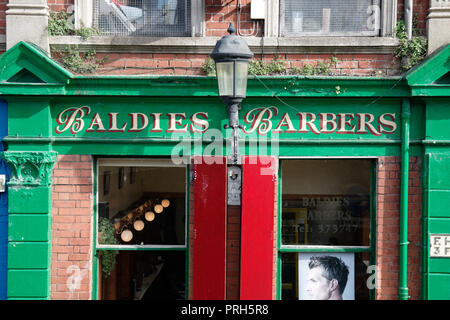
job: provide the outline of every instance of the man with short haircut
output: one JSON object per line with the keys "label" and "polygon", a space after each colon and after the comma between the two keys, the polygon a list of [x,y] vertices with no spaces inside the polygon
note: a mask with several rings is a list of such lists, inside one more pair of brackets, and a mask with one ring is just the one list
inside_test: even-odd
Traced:
{"label": "man with short haircut", "polygon": [[310,296],[311,300],[343,300],[342,296],[348,280],[349,270],[343,261],[339,258],[331,256],[314,256],[311,257],[308,265],[310,270],[308,276],[308,284],[306,290]]}

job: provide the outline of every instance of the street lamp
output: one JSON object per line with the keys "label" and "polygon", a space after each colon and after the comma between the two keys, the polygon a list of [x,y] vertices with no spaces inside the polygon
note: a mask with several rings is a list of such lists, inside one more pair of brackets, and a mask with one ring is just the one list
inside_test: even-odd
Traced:
{"label": "street lamp", "polygon": [[241,37],[234,35],[235,30],[231,22],[227,30],[229,34],[223,37],[219,40],[210,56],[215,62],[219,96],[227,105],[229,117],[229,124],[224,127],[232,129],[232,135],[231,146],[232,150],[231,159],[234,165],[240,163],[239,150],[239,116],[240,104],[246,95],[249,60],[254,56],[250,50],[246,42]]}

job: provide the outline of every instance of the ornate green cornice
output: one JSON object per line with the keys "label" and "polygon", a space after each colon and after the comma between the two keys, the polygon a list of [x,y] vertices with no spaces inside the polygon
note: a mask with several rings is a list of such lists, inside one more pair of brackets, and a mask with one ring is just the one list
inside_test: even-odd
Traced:
{"label": "ornate green cornice", "polygon": [[0,153],[0,157],[6,161],[11,171],[10,179],[8,183],[9,186],[50,186],[52,181],[51,178],[51,171],[56,159],[56,152],[24,152],[15,151],[11,152],[6,152]]}

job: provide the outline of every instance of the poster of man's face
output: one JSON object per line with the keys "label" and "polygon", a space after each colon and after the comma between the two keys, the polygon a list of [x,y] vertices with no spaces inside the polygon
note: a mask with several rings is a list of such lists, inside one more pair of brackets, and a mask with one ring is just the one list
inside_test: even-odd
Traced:
{"label": "poster of man's face", "polygon": [[299,300],[354,300],[355,296],[354,287],[354,253],[298,253],[298,280]]}

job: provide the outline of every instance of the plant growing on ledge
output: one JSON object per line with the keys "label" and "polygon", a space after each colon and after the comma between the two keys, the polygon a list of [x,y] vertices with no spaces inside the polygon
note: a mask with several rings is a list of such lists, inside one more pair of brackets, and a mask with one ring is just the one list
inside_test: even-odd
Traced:
{"label": "plant growing on ledge", "polygon": [[[115,236],[115,232],[114,227],[111,223],[107,218],[100,217],[98,225],[98,239],[100,244],[119,244]],[[118,251],[116,250],[102,250],[98,252],[101,257],[102,265],[102,274],[104,278],[108,278],[114,268]]]}
{"label": "plant growing on ledge", "polygon": [[[336,57],[333,56],[325,61],[320,61],[315,65],[311,64],[307,64],[302,67],[303,68],[293,67],[289,72],[286,66],[286,61],[281,59],[278,55],[270,61],[257,60],[255,59],[250,60],[249,65],[248,74],[253,76],[262,75],[285,75],[289,74],[306,76],[325,75],[329,75],[331,71],[331,67],[336,65],[339,61]],[[209,76],[215,76],[215,67],[214,62],[211,58],[207,58],[201,67],[204,73]]]}
{"label": "plant growing on ledge", "polygon": [[258,60],[254,59],[250,61],[248,71],[249,75],[266,75],[281,74],[285,74],[286,70],[286,65],[285,61],[280,59],[277,55],[272,61],[268,61]]}
{"label": "plant growing on ledge", "polygon": [[319,61],[316,65],[308,64],[305,65],[301,68],[299,68],[294,66],[292,70],[293,75],[294,74],[298,74],[304,76],[325,75],[329,75],[331,71],[331,66],[335,66],[339,62],[337,58],[333,56],[332,57],[323,62],[324,61]]}
{"label": "plant growing on ledge", "polygon": [[408,39],[406,28],[404,21],[399,21],[395,30],[397,38],[399,39],[399,45],[395,52],[396,56],[401,59],[402,68],[406,71],[410,69],[421,62],[425,58],[427,51],[427,39],[424,37],[419,35],[419,33],[416,27],[417,25],[417,19],[415,18],[413,22],[413,34],[412,38],[409,42]]}
{"label": "plant growing on ledge", "polygon": [[[253,59],[249,61],[248,74],[251,75],[264,75],[285,74],[286,72],[286,65],[285,61],[280,59],[279,57],[275,57],[272,61],[265,61]],[[216,74],[215,65],[213,60],[208,57],[202,65],[201,68],[204,73],[209,76],[215,76]]]}
{"label": "plant growing on ledge", "polygon": [[48,21],[48,25],[47,29],[50,36],[67,35],[69,35],[72,31],[73,30],[70,26],[68,21],[69,21],[70,16],[67,12],[63,11],[56,12],[52,11],[50,11],[50,13]]}
{"label": "plant growing on ledge", "polygon": [[85,27],[82,23],[82,27],[76,30],[73,25],[73,15],[65,11],[59,11],[57,12],[51,11],[48,21],[48,25],[47,29],[50,36],[54,36],[71,35],[81,36],[86,41],[89,37],[97,35],[101,35],[101,30],[97,28]]}
{"label": "plant growing on ledge", "polygon": [[216,76],[216,73],[214,61],[213,61],[209,56],[201,66],[201,68],[202,72],[206,74],[208,76]]}
{"label": "plant growing on ledge", "polygon": [[67,46],[65,51],[56,51],[59,57],[58,60],[67,68],[76,73],[82,74],[87,73],[92,73],[96,71],[100,65],[104,64],[108,57],[107,55],[104,59],[96,59],[95,56],[96,53],[95,50],[90,50],[80,54],[77,44],[73,46]]}

